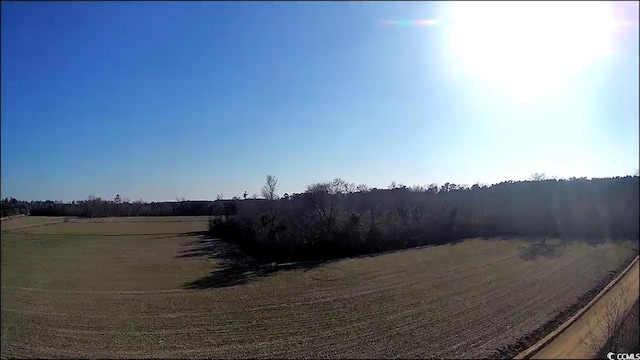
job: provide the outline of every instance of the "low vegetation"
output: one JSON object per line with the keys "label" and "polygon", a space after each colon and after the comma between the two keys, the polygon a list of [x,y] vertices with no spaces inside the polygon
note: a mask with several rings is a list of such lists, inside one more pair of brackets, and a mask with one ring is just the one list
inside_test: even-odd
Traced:
{"label": "low vegetation", "polygon": [[640,353],[640,302],[636,301],[632,307],[630,312],[625,316],[620,328],[605,346],[602,350],[615,351],[622,353],[633,353],[637,354]]}
{"label": "low vegetation", "polygon": [[639,303],[637,296],[634,303],[629,307],[627,292],[633,290],[623,289],[619,296],[607,304],[604,314],[597,318],[594,326],[590,327],[588,336],[582,341],[594,354],[598,354],[598,358],[606,358],[607,353],[611,352],[616,353],[640,353],[640,338]]}

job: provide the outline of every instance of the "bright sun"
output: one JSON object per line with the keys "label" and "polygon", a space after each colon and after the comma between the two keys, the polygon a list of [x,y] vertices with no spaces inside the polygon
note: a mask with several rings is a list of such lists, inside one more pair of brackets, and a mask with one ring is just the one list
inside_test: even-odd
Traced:
{"label": "bright sun", "polygon": [[449,42],[455,62],[474,75],[509,92],[531,97],[544,95],[562,87],[589,64],[611,52],[615,25],[611,3],[597,1],[581,2],[542,1],[520,2],[499,1],[490,2],[461,1],[449,3],[447,9],[450,22]]}

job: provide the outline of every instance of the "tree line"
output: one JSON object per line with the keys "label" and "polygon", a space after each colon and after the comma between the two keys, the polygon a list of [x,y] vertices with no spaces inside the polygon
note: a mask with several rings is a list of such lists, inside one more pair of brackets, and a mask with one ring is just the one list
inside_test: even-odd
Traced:
{"label": "tree line", "polygon": [[22,201],[12,198],[5,198],[0,203],[0,209],[2,217],[22,214],[36,216],[92,217],[145,216],[178,216],[229,215],[235,212],[239,200],[193,201],[184,200],[173,202],[152,202],[120,200],[118,195],[114,200],[104,200],[98,197],[91,196],[86,200],[66,202],[58,201]]}
{"label": "tree line", "polygon": [[370,189],[363,185],[357,186],[339,179],[310,185],[304,193],[276,197],[277,182],[274,177],[269,176],[262,193],[274,200],[259,202],[239,202],[234,214],[226,218],[210,219],[210,230],[212,235],[236,241],[245,251],[270,261],[288,261],[337,258],[426,245],[441,244],[474,237],[516,236],[570,239],[639,239],[639,177],[635,176],[595,179],[580,178],[562,179],[548,179],[542,174],[536,174],[528,181],[508,181],[490,186],[476,184],[470,187],[451,184],[409,187],[393,183],[386,189]]}
{"label": "tree line", "polygon": [[52,201],[21,201],[11,198],[0,201],[2,216],[21,214],[40,216],[98,217],[121,216],[212,216],[208,227],[212,235],[236,242],[247,252],[270,261],[287,261],[336,258],[425,245],[442,244],[473,237],[521,236],[565,238],[639,239],[639,179],[637,175],[611,178],[592,178],[549,179],[543,174],[535,174],[527,181],[507,181],[490,186],[479,184],[469,186],[450,183],[408,187],[394,182],[385,189],[371,188],[337,179],[309,185],[303,193],[277,195],[278,180],[269,174],[261,192],[263,197],[239,198],[202,201],[149,202],[122,200],[118,194],[112,201],[91,196],[86,200],[68,202]]}

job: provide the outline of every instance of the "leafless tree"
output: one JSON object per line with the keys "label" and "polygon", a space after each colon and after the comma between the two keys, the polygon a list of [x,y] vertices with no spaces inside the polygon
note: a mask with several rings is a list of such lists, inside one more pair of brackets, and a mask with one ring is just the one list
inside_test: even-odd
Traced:
{"label": "leafless tree", "polygon": [[369,191],[369,187],[367,185],[363,184],[359,184],[356,189],[357,192],[367,192]]}
{"label": "leafless tree", "polygon": [[330,193],[330,184],[326,182],[322,182],[324,183],[315,183],[307,186],[306,192],[309,193],[314,193],[323,192]]}
{"label": "leafless tree", "polygon": [[340,178],[335,178],[334,180],[329,183],[329,193],[334,195],[339,194],[346,194],[355,192],[356,187],[353,183],[349,183],[344,180]]}
{"label": "leafless tree", "polygon": [[530,181],[542,181],[547,179],[547,177],[545,173],[533,173],[529,178]]}
{"label": "leafless tree", "polygon": [[[588,323],[589,331],[587,337],[582,340],[583,344],[589,348],[594,354],[598,354],[603,350],[614,352],[619,352],[625,336],[625,334],[621,331],[624,320],[627,314],[626,311],[628,308],[627,295],[629,291],[627,287],[623,287],[618,295],[607,303],[603,316],[596,316],[595,327]],[[606,345],[607,349],[603,349]]]}
{"label": "leafless tree", "polygon": [[278,181],[276,177],[272,175],[267,175],[266,178],[266,182],[262,189],[262,196],[266,199],[271,200],[275,200],[277,197]]}

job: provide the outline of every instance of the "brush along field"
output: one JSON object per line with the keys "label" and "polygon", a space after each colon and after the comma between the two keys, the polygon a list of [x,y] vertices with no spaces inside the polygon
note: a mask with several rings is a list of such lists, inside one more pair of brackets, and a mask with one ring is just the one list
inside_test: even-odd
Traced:
{"label": "brush along field", "polygon": [[550,251],[537,251],[532,242],[518,239],[467,240],[460,243],[322,263],[259,266],[242,257],[233,246],[206,237],[207,217],[121,218],[90,220],[71,219],[66,222],[26,217],[2,223],[1,254],[1,357],[114,358],[193,358],[246,357],[381,358],[386,357],[419,358],[430,357],[483,358],[533,332],[598,284],[602,279],[634,256],[634,250],[623,244],[550,243]]}

